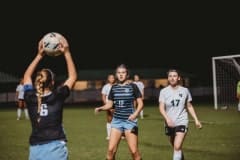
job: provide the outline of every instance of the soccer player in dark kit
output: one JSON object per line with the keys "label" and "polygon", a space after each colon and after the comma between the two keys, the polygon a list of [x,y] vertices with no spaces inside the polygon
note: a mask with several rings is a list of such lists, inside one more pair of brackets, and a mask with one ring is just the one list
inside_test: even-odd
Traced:
{"label": "soccer player in dark kit", "polygon": [[[141,155],[138,148],[138,121],[137,117],[143,108],[143,104],[142,95],[136,84],[128,82],[129,73],[127,68],[123,63],[117,67],[116,71],[117,83],[112,86],[109,94],[107,103],[102,106],[95,108],[95,113],[105,110],[104,111],[114,108],[113,118],[111,122],[111,130],[106,159],[109,160],[114,160],[117,151],[118,145],[120,141],[123,134],[125,135],[129,150],[131,154],[133,160],[141,160]],[[136,101],[137,106],[135,108],[134,103]]]}
{"label": "soccer player in dark kit", "polygon": [[49,69],[41,69],[36,75],[34,82],[32,82],[32,77],[38,64],[43,58],[46,54],[43,47],[43,42],[44,41],[40,40],[38,48],[38,53],[32,61],[26,70],[24,74],[24,88],[25,92],[24,96],[29,112],[31,123],[32,128],[32,132],[29,139],[30,147],[29,160],[68,160],[68,150],[66,145],[67,139],[64,130],[62,122],[63,116],[63,107],[65,99],[70,95],[70,91],[76,81],[77,77],[75,66],[70,52],[68,43],[66,39],[62,36],[60,40],[59,50],[62,52],[61,56],[64,56],[68,73],[67,79],[59,86],[55,86],[54,73]]}

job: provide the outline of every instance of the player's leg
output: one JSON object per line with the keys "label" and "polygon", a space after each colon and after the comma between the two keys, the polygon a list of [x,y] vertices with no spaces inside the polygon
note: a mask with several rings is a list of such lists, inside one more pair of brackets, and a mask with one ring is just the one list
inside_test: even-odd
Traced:
{"label": "player's leg", "polygon": [[240,113],[240,96],[239,99],[238,106],[238,110]]}
{"label": "player's leg", "polygon": [[129,149],[133,159],[136,160],[141,160],[141,156],[139,151],[138,148],[138,130],[137,121],[133,122],[135,121],[126,121],[124,124],[124,132],[128,145]]}
{"label": "player's leg", "polygon": [[140,113],[140,118],[143,119],[144,119],[143,108]]}
{"label": "player's leg", "polygon": [[183,160],[184,156],[183,157],[182,147],[185,137],[187,133],[187,130],[185,126],[180,126],[176,127],[176,132],[174,140],[174,147],[173,160]]}
{"label": "player's leg", "polygon": [[121,139],[122,131],[116,128],[111,128],[111,132],[108,146],[107,156],[107,160],[115,160],[115,156],[117,151],[118,145]]}
{"label": "player's leg", "polygon": [[172,147],[174,147],[174,142],[175,134],[174,130],[175,132],[175,128],[171,128],[167,126],[165,126],[165,135],[168,136],[169,141]]}
{"label": "player's leg", "polygon": [[126,130],[125,133],[126,140],[128,144],[129,149],[133,159],[136,160],[141,160],[141,156],[139,151],[138,148],[138,135],[136,133],[132,133],[131,130]]}
{"label": "player's leg", "polygon": [[23,101],[19,99],[17,103],[18,108],[17,109],[17,120],[20,120],[21,119],[22,109],[24,106],[23,105]]}
{"label": "player's leg", "polygon": [[24,107],[25,117],[27,119],[29,119],[29,115],[28,110],[24,101],[23,104],[24,102],[23,107],[24,105],[23,109]]}
{"label": "player's leg", "polygon": [[21,117],[21,113],[22,111],[20,107],[18,107],[17,110],[17,120],[20,120]]}
{"label": "player's leg", "polygon": [[109,140],[110,136],[111,128],[111,123],[113,115],[113,111],[109,110],[107,110],[106,112],[107,116],[106,114],[107,118],[107,120],[106,127],[107,135],[106,139]]}
{"label": "player's leg", "polygon": [[24,110],[25,114],[25,118],[28,119],[29,119],[28,109],[25,107]]}

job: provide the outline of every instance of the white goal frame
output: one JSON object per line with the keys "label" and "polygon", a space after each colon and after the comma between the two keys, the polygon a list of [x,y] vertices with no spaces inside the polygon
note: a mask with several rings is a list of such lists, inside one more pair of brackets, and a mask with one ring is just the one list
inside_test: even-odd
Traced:
{"label": "white goal frame", "polygon": [[[217,77],[216,64],[216,60],[222,60],[227,59],[225,60],[230,59],[228,60],[235,58],[240,58],[240,55],[238,54],[234,55],[232,55],[222,56],[212,57],[212,66],[213,82],[213,88],[214,108],[216,111],[220,106],[219,107],[218,95],[219,91],[218,90]],[[236,68],[236,72],[238,72],[240,76],[240,74],[240,68]],[[232,66],[234,66],[234,63],[232,63]],[[238,65],[239,65],[238,67],[240,66],[240,62]],[[236,89],[233,91],[236,92]],[[222,107],[224,107],[223,105]]]}

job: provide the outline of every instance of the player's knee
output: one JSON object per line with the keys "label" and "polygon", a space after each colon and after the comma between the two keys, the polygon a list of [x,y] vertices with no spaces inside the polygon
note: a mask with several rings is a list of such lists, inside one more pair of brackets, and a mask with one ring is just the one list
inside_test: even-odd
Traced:
{"label": "player's knee", "polygon": [[132,157],[137,160],[141,160],[141,157],[139,152],[138,151],[138,150],[134,151],[131,151]]}
{"label": "player's knee", "polygon": [[181,149],[181,145],[174,145],[174,150],[176,151],[180,151]]}
{"label": "player's knee", "polygon": [[106,160],[115,160],[115,157],[111,158],[107,157]]}
{"label": "player's knee", "polygon": [[138,150],[136,149],[130,149],[130,153],[133,155],[137,155],[138,154]]}
{"label": "player's knee", "polygon": [[117,150],[113,148],[109,148],[108,151],[108,155],[110,155],[112,157],[115,155],[116,151]]}

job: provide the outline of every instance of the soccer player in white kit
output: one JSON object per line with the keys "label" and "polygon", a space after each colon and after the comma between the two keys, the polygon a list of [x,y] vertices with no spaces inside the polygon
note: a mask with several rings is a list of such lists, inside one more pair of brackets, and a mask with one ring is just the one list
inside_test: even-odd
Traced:
{"label": "soccer player in white kit", "polygon": [[188,117],[188,112],[190,113],[194,120],[197,128],[202,128],[202,125],[200,121],[199,121],[194,109],[193,105],[191,104],[192,98],[190,93],[188,89],[184,87],[179,84],[180,79],[181,79],[178,71],[174,69],[172,69],[167,72],[168,78],[168,83],[170,84],[160,91],[159,100],[159,109],[162,116],[164,117],[165,121],[165,134],[170,137],[169,138],[170,142],[173,147],[174,151],[173,152],[173,160],[183,160],[184,158],[182,150],[182,145],[188,129],[189,118]]}
{"label": "soccer player in white kit", "polygon": [[20,81],[21,82],[17,85],[16,90],[15,98],[17,102],[17,120],[20,120],[22,112],[23,109],[24,111],[26,120],[27,119],[29,119],[28,109],[27,109],[24,98],[24,89],[23,78],[21,78]]}
{"label": "soccer player in white kit", "polygon": [[[103,87],[101,91],[102,96],[102,100],[104,104],[106,104],[108,99],[108,96],[112,86],[115,82],[115,78],[114,74],[109,74],[107,78],[107,82]],[[109,140],[110,136],[111,127],[111,123],[113,115],[113,111],[115,110],[112,109],[110,110],[108,110],[106,111],[107,115],[107,121],[106,125],[107,135],[106,139]]]}
{"label": "soccer player in white kit", "polygon": [[[133,79],[133,83],[135,83],[138,87],[142,95],[142,99],[144,99],[144,87],[145,87],[142,81],[140,81],[140,76],[137,74],[135,74]],[[140,118],[143,119],[144,117],[143,108],[140,113]]]}

